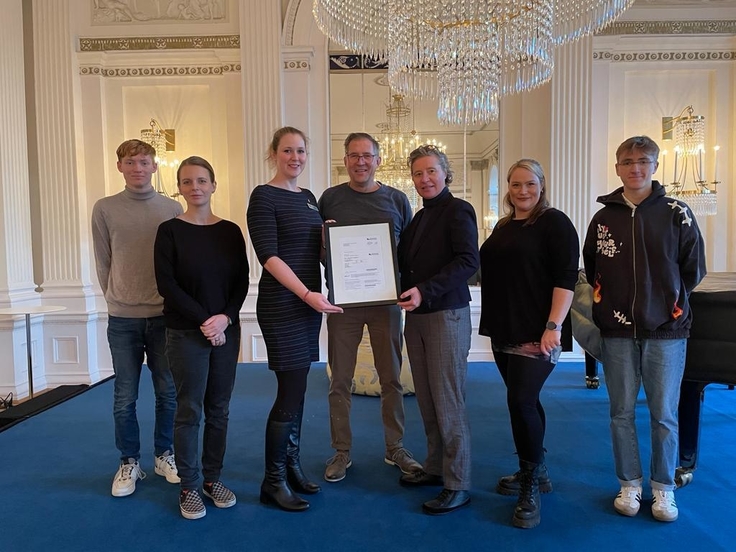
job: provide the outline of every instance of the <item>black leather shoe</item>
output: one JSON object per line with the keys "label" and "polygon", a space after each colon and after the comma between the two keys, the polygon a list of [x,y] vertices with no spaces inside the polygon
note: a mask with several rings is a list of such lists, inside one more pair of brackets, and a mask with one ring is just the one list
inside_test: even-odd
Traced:
{"label": "black leather shoe", "polygon": [[422,507],[424,512],[430,515],[440,515],[448,513],[458,509],[470,503],[470,496],[467,491],[459,490],[457,491],[444,488],[436,498],[424,503]]}
{"label": "black leather shoe", "polygon": [[426,486],[443,486],[443,479],[441,476],[429,474],[422,470],[408,474],[401,475],[399,483],[403,486],[411,487]]}

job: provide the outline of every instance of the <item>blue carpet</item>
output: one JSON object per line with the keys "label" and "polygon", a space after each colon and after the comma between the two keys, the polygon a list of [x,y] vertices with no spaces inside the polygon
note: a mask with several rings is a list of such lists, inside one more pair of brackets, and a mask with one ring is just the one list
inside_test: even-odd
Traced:
{"label": "blue carpet", "polygon": [[[149,475],[128,498],[112,498],[109,485],[117,467],[111,409],[113,384],[108,382],[0,433],[0,521],[1,547],[4,551],[231,550],[273,551],[528,550],[734,550],[736,522],[729,500],[733,500],[736,447],[736,393],[715,385],[706,389],[699,466],[692,484],[676,492],[681,519],[668,525],[652,519],[647,497],[637,518],[619,517],[611,507],[618,487],[613,471],[608,428],[608,404],[604,385],[598,390],[585,389],[582,364],[560,364],[548,382],[542,399],[548,414],[547,457],[555,492],[542,498],[542,524],[534,530],[518,530],[509,525],[514,499],[492,493],[496,478],[516,470],[505,402],[505,390],[493,363],[475,363],[470,366],[467,392],[473,439],[473,485],[471,506],[443,517],[422,515],[420,503],[433,497],[437,489],[404,489],[397,484],[399,470],[384,463],[378,398],[353,397],[354,463],[343,482],[332,484],[321,481],[325,459],[331,455],[326,396],[328,381],[322,365],[311,370],[304,425],[302,455],[306,471],[322,483],[323,493],[308,498],[313,506],[307,513],[288,513],[260,505],[257,497],[263,470],[263,436],[265,420],[275,392],[275,379],[262,364],[241,365],[231,407],[229,443],[222,480],[238,495],[238,504],[230,510],[218,510],[209,504],[206,518],[194,522],[182,519],[178,510],[178,488],[154,474],[152,463],[152,392],[149,378],[143,378],[139,411],[143,448],[142,467]],[[414,396],[407,398],[406,446],[421,460],[425,452],[423,431]],[[648,464],[648,416],[641,400],[638,413],[643,459]]]}

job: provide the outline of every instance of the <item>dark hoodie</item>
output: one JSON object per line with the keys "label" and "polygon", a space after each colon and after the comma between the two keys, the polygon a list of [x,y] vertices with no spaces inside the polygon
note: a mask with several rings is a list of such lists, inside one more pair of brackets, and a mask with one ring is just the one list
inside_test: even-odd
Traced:
{"label": "dark hoodie", "polygon": [[651,195],[633,208],[624,200],[622,187],[597,199],[605,206],[595,214],[589,226],[583,249],[583,257],[587,279],[594,289],[593,318],[603,337],[655,339],[675,339],[688,337],[692,319],[688,298],[690,293],[706,274],[704,244],[694,215],[686,203],[665,196],[665,190],[657,181],[653,181]]}

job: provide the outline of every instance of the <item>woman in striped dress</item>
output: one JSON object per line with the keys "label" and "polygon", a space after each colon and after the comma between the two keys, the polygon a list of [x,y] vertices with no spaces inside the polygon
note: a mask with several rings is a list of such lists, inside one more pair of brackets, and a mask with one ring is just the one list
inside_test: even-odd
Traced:
{"label": "woman in striped dress", "polygon": [[275,132],[269,148],[269,161],[275,166],[276,174],[268,183],[256,187],[250,197],[247,215],[249,233],[259,261],[264,268],[259,285],[257,303],[257,318],[266,344],[269,368],[276,373],[278,385],[277,395],[266,425],[265,475],[260,494],[261,502],[274,504],[285,510],[296,511],[308,509],[309,503],[293,492],[313,494],[321,489],[304,475],[299,460],[300,435],[308,373],[312,362],[318,359],[319,347],[318,342],[322,313],[339,313],[343,310],[331,304],[321,292],[320,256],[322,251],[322,222],[314,195],[309,190],[297,187],[297,179],[307,162],[306,136],[294,127],[284,127]]}

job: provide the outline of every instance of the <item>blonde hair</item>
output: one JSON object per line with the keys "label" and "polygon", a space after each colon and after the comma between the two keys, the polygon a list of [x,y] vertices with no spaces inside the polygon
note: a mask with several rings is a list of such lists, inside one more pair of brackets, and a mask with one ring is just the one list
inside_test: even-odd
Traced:
{"label": "blonde hair", "polygon": [[291,134],[300,136],[303,140],[305,145],[305,151],[308,143],[308,139],[302,131],[294,127],[286,126],[275,131],[269,145],[266,159],[271,165],[275,165],[274,157],[278,150],[278,148],[283,137]]}
{"label": "blonde hair", "polygon": [[[507,173],[507,183],[510,183],[511,176],[514,171],[519,168],[525,169],[531,172],[538,178],[540,185],[540,196],[538,201],[531,211],[523,226],[532,225],[550,206],[546,193],[546,179],[541,165],[537,160],[524,158],[519,160],[511,165]],[[515,207],[511,201],[509,192],[507,191],[503,200],[505,215],[498,221],[497,226],[499,227],[504,225],[514,218],[515,212]]]}

